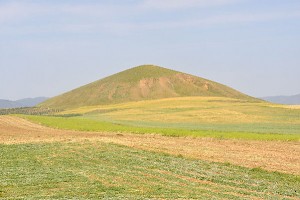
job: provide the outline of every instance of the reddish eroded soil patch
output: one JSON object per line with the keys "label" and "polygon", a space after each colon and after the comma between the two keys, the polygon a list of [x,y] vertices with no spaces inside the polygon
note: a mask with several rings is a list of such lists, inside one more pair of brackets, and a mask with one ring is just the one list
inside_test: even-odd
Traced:
{"label": "reddish eroded soil patch", "polygon": [[148,135],[130,134],[124,133],[120,134],[116,133],[94,132],[86,132],[59,130],[50,128],[35,124],[20,118],[12,116],[0,116],[0,143],[4,144],[25,143],[45,142],[66,141],[72,141],[76,142],[84,140],[94,141],[109,142],[120,144],[135,148],[168,153],[175,155],[180,155],[191,158],[219,162],[226,162],[241,166],[250,167],[259,167],[268,170],[300,175],[300,142],[264,141],[231,140],[204,138],[178,137],[168,137],[157,135]]}

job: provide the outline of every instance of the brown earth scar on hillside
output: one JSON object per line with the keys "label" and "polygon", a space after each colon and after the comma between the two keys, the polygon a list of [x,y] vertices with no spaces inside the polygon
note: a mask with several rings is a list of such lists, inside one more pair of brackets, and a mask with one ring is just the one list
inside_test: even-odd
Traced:
{"label": "brown earth scar on hillside", "polygon": [[140,80],[139,87],[141,91],[142,97],[145,97],[149,95],[151,87],[152,87],[154,83],[154,79],[152,78],[150,79],[144,79]]}
{"label": "brown earth scar on hillside", "polygon": [[45,143],[52,142],[81,142],[87,140],[94,142],[110,142],[135,148],[159,152],[163,152],[195,159],[207,160],[217,162],[226,162],[251,168],[260,167],[267,170],[295,174],[300,175],[300,142],[266,141],[227,140],[206,138],[176,137],[168,137],[157,135],[141,135],[137,134],[96,132],[86,132],[59,130],[42,126],[14,116],[0,116],[0,144],[7,144],[36,143],[41,142]]}

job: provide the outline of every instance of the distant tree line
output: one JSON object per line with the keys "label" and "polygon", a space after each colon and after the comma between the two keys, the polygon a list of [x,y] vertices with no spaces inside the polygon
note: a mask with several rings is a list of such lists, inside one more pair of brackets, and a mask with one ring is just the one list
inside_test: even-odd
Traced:
{"label": "distant tree line", "polygon": [[47,108],[33,107],[22,107],[20,108],[14,108],[4,109],[0,109],[0,115],[17,114],[34,115],[52,115],[59,112],[64,111],[60,109]]}

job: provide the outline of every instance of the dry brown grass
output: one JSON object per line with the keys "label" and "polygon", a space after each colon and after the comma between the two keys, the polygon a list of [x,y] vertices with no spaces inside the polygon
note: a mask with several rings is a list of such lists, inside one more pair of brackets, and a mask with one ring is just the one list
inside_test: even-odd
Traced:
{"label": "dry brown grass", "polygon": [[168,153],[176,155],[180,155],[191,158],[219,162],[226,162],[238,165],[252,168],[257,167],[272,171],[276,171],[293,174],[300,174],[300,142],[266,141],[252,141],[204,138],[176,137],[168,137],[157,135],[117,134],[119,133],[90,132],[68,131],[49,128],[38,125],[14,116],[0,116],[0,143],[5,144],[28,143],[66,141],[78,141],[85,140],[117,143],[131,147],[141,149]]}

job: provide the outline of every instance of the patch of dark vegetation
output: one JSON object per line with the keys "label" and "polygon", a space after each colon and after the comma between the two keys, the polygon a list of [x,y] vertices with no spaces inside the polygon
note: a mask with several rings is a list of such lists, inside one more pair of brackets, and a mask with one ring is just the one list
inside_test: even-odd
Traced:
{"label": "patch of dark vegetation", "polygon": [[108,113],[116,111],[120,111],[125,110],[127,109],[116,108],[114,109],[100,109],[94,110],[90,112],[86,113],[87,114],[101,114]]}
{"label": "patch of dark vegetation", "polygon": [[51,115],[49,116],[58,117],[63,117],[67,118],[70,117],[74,117],[83,116],[83,114],[53,114],[55,115]]}
{"label": "patch of dark vegetation", "polygon": [[207,100],[207,102],[212,102],[227,103],[232,103],[230,102],[239,103],[253,103],[262,102],[262,100],[257,99],[257,101],[251,100],[253,101],[248,100],[238,99],[227,99],[225,100],[217,99],[215,100]]}
{"label": "patch of dark vegetation", "polygon": [[63,111],[60,109],[45,108],[33,107],[22,107],[20,108],[14,108],[4,109],[0,109],[0,115],[18,114],[31,115],[55,115],[53,114]]}

